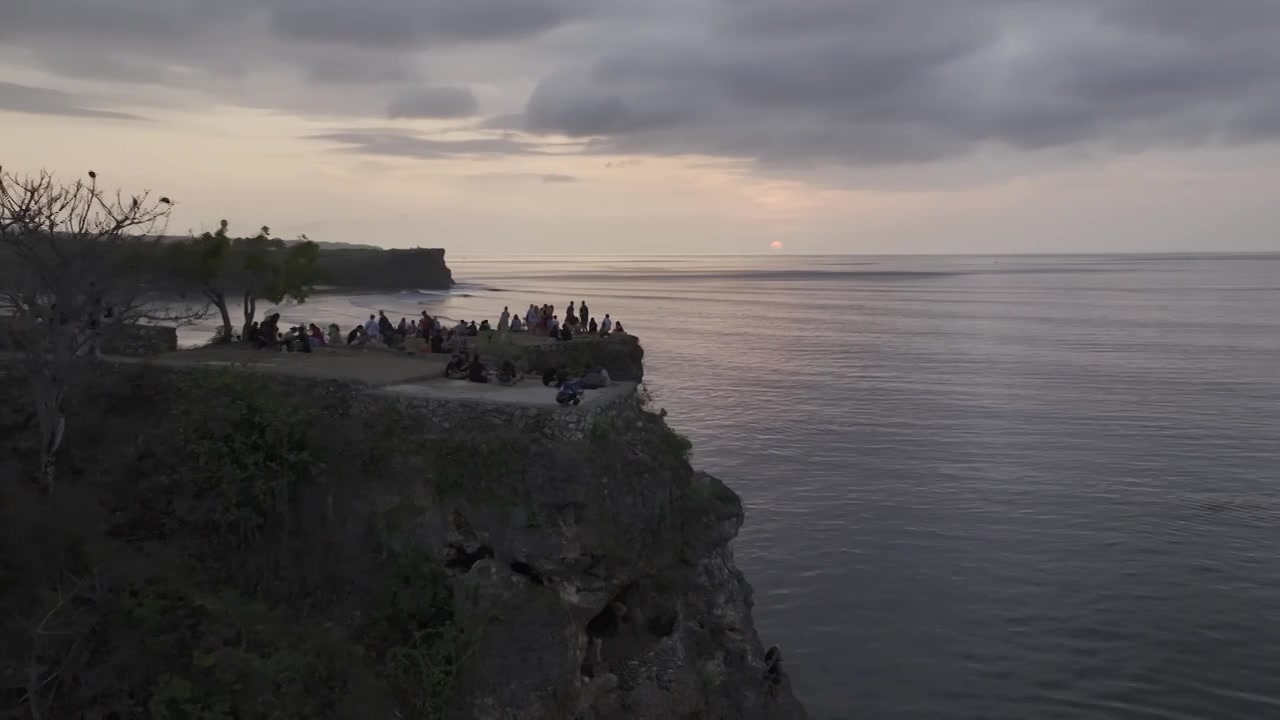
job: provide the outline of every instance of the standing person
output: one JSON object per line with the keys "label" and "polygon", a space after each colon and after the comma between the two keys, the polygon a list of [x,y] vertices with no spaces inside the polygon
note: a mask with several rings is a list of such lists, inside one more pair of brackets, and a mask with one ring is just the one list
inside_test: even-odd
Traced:
{"label": "standing person", "polygon": [[574,301],[571,301],[568,307],[566,317],[565,324],[570,327],[576,326],[578,319],[576,314]]}
{"label": "standing person", "polygon": [[395,329],[390,320],[386,317],[385,312],[380,310],[378,314],[378,330],[384,341],[390,345]]}
{"label": "standing person", "polygon": [[548,323],[548,328],[550,336],[558,339],[559,335],[560,322],[557,316],[552,316]]}
{"label": "standing person", "polygon": [[609,314],[606,315],[600,326],[600,332],[602,335],[606,335],[610,333],[614,324]]}
{"label": "standing person", "polygon": [[530,332],[534,332],[536,329],[538,313],[535,305],[531,303],[524,317],[526,327]]}
{"label": "standing person", "polygon": [[587,325],[590,317],[587,302],[584,300],[579,303],[579,310],[578,314],[580,322],[583,326]]}
{"label": "standing person", "polygon": [[273,313],[265,318],[260,325],[254,344],[258,347],[266,349],[276,349],[278,341],[278,322],[280,317],[279,313]]}
{"label": "standing person", "polygon": [[509,307],[505,306],[500,316],[497,327],[498,332],[503,332],[507,330],[509,326],[511,315]]}

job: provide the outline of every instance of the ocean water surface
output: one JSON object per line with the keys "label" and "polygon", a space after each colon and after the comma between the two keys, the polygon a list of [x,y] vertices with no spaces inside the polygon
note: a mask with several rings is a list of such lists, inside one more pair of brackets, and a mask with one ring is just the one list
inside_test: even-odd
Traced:
{"label": "ocean water surface", "polygon": [[448,258],[460,286],[452,292],[324,296],[284,311],[285,320],[350,323],[380,308],[397,319],[425,310],[454,319],[495,319],[502,308],[586,300],[597,318],[608,312],[643,340],[648,387],[674,427],[695,441],[695,464],[721,477],[744,498],[748,520],[735,547],[737,562],[755,588],[755,618],[765,644],[779,643],[798,694],[817,719],[1120,718],[1280,718],[1280,255],[1083,257],[634,257]]}

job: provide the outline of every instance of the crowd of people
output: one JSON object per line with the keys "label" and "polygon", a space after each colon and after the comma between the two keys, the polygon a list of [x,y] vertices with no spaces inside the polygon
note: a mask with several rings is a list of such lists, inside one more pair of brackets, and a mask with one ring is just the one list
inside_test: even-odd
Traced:
{"label": "crowd of people", "polygon": [[[273,313],[250,326],[246,340],[256,348],[309,353],[318,348],[334,346],[403,348],[411,338],[423,340],[422,352],[454,354],[444,370],[446,378],[482,383],[514,385],[525,377],[512,360],[504,359],[491,368],[471,347],[468,338],[509,333],[527,333],[565,343],[581,336],[625,334],[623,326],[606,313],[601,321],[591,316],[586,301],[570,302],[562,322],[554,306],[530,304],[523,316],[511,313],[509,307],[504,307],[494,327],[487,319],[480,322],[460,320],[452,326],[424,311],[412,321],[402,316],[396,324],[382,310],[344,333],[336,323],[323,328],[314,323],[280,329],[280,313]],[[608,387],[612,381],[607,370],[599,365],[587,365],[577,373],[564,366],[546,370],[542,376],[543,385],[556,388],[558,403],[578,405],[586,390]]]}
{"label": "crowd of people", "polygon": [[557,341],[569,341],[581,335],[603,336],[626,333],[621,322],[615,322],[607,312],[600,321],[590,315],[586,300],[580,304],[570,301],[562,323],[553,305],[530,304],[523,316],[512,314],[509,307],[504,307],[495,327],[486,319],[480,322],[461,320],[454,325],[447,325],[439,318],[433,317],[425,310],[413,322],[403,316],[396,324],[382,311],[370,315],[364,323],[357,325],[344,335],[336,323],[323,328],[314,323],[281,329],[279,313],[270,314],[260,322],[255,321],[248,330],[246,341],[258,348],[303,352],[310,352],[315,348],[331,346],[381,346],[391,348],[401,347],[410,338],[422,338],[426,349],[433,353],[453,352],[465,347],[465,338],[496,333],[528,333],[535,336],[545,336]]}
{"label": "crowd of people", "polygon": [[523,317],[511,314],[509,307],[504,307],[497,328],[500,332],[508,329],[513,332],[529,332],[535,335],[548,336],[556,340],[572,340],[575,334],[606,335],[625,332],[620,322],[616,323],[607,312],[601,322],[591,316],[586,301],[582,300],[575,309],[575,301],[570,301],[562,323],[554,305],[542,305],[530,304]]}

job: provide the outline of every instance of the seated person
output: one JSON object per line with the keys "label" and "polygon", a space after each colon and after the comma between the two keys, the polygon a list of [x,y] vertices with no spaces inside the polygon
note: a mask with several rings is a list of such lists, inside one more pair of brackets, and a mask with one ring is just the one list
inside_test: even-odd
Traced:
{"label": "seated person", "polygon": [[613,331],[614,334],[627,334],[623,327],[621,322],[618,322],[615,327]]}
{"label": "seated person", "polygon": [[559,334],[558,340],[563,341],[569,341],[573,339],[573,335],[572,331],[569,326],[565,326],[560,329]]}
{"label": "seated person", "polygon": [[510,328],[510,332],[524,332],[524,326],[519,316],[514,316],[511,321]]}
{"label": "seated person", "polygon": [[355,346],[364,344],[364,328],[360,325],[356,325],[347,335],[346,340],[346,344],[350,346]]}
{"label": "seated person", "polygon": [[591,389],[601,389],[609,386],[611,382],[609,375],[606,369],[602,367],[596,367],[585,373],[581,381],[582,388]]}
{"label": "seated person", "polygon": [[471,337],[478,336],[478,329],[476,325],[475,321],[471,321],[466,329],[465,335]]}
{"label": "seated person", "polygon": [[436,333],[438,334],[433,334],[430,340],[430,344],[431,352],[436,354],[443,353],[445,340],[442,334]]}
{"label": "seated person", "polygon": [[595,318],[591,318],[588,327],[588,332],[591,334],[597,334],[599,326]]}
{"label": "seated person", "polygon": [[497,376],[499,384],[506,385],[512,385],[523,379],[523,374],[519,372],[514,363],[509,358],[501,363]]}
{"label": "seated person", "polygon": [[479,329],[481,331],[489,331],[491,328],[488,320],[486,319],[481,322]]}
{"label": "seated person", "polygon": [[445,377],[452,379],[465,379],[467,376],[469,363],[464,355],[455,354],[445,369]]}
{"label": "seated person", "polygon": [[567,372],[562,368],[549,368],[542,373],[542,381],[545,386],[558,386],[564,382],[567,378]]}
{"label": "seated person", "polygon": [[475,354],[472,359],[468,368],[468,380],[477,383],[488,383],[489,381],[487,369],[485,365],[481,360],[479,354]]}

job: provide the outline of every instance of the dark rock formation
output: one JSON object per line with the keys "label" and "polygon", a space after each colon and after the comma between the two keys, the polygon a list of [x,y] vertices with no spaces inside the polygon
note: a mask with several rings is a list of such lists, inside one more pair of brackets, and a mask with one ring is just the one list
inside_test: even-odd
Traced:
{"label": "dark rock formation", "polygon": [[449,289],[453,284],[451,272],[445,263],[444,249],[330,249],[322,247],[317,259],[322,275],[322,284],[345,288],[402,289]]}

